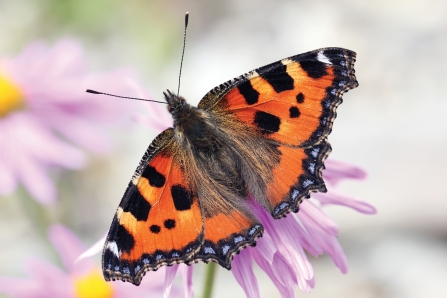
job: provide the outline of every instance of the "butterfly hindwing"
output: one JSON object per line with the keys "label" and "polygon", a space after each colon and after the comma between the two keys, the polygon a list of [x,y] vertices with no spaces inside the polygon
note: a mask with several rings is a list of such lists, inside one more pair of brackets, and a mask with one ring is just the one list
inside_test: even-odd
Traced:
{"label": "butterfly hindwing", "polygon": [[309,198],[310,192],[326,192],[326,188],[322,176],[322,170],[325,168],[323,162],[331,150],[329,143],[325,139],[318,144],[305,148],[297,148],[286,146],[279,146],[278,148],[281,153],[280,163],[273,169],[273,180],[267,185],[267,195],[272,211],[271,213],[274,218],[280,218],[285,216],[291,211],[298,212],[299,206],[303,198]]}
{"label": "butterfly hindwing", "polygon": [[146,271],[155,270],[161,266],[193,261],[194,256],[200,248],[203,238],[203,221],[198,198],[190,188],[179,163],[174,157],[176,144],[172,139],[172,128],[158,136],[150,146],[127,189],[114,218],[103,250],[103,270],[106,280],[121,279],[138,285]]}
{"label": "butterfly hindwing", "polygon": [[211,217],[205,218],[205,237],[204,242],[199,252],[196,257],[199,260],[207,262],[211,261],[216,262],[225,268],[231,269],[231,262],[235,253],[247,246],[254,246],[258,237],[262,237],[263,228],[257,219],[240,210],[233,208],[230,212],[217,214]]}

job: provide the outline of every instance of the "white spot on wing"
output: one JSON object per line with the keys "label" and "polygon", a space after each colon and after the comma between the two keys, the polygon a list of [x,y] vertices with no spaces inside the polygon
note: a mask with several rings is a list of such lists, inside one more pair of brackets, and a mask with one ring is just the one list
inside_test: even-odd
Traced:
{"label": "white spot on wing", "polygon": [[296,189],[294,189],[291,195],[293,202],[295,200],[299,193],[300,192]]}
{"label": "white spot on wing", "polygon": [[322,51],[321,51],[317,53],[319,54],[318,55],[317,57],[318,61],[323,62],[321,63],[332,64],[328,58],[324,55]]}
{"label": "white spot on wing", "polygon": [[253,78],[258,77],[259,75],[256,71],[252,71],[248,73],[247,72],[246,77],[249,81],[250,80]]}
{"label": "white spot on wing", "polygon": [[279,206],[280,209],[284,209],[289,206],[289,204],[285,202],[283,203]]}
{"label": "white spot on wing", "polygon": [[117,219],[120,219],[123,213],[124,212],[122,207],[118,207],[117,212],[116,210],[116,215]]}
{"label": "white spot on wing", "polygon": [[290,59],[286,58],[286,59],[281,60],[281,62],[283,65],[287,65],[293,63],[294,61]]}
{"label": "white spot on wing", "polygon": [[141,177],[141,175],[139,175],[132,178],[132,184],[137,185]]}
{"label": "white spot on wing", "polygon": [[260,227],[260,225],[257,225],[255,226],[249,231],[249,235],[252,236],[256,230],[257,231]]}
{"label": "white spot on wing", "polygon": [[226,255],[228,251],[230,248],[230,246],[228,245],[224,245],[222,249],[224,255]]}
{"label": "white spot on wing", "polygon": [[234,243],[236,244],[246,239],[242,236],[239,236],[234,238]]}
{"label": "white spot on wing", "polygon": [[311,173],[314,174],[315,168],[315,163],[310,163],[308,168]]}
{"label": "white spot on wing", "polygon": [[204,247],[204,252],[208,254],[215,254],[215,252],[213,248],[211,247]]}
{"label": "white spot on wing", "polygon": [[314,182],[308,179],[307,179],[303,182],[303,186],[306,187],[310,185],[314,184]]}
{"label": "white spot on wing", "polygon": [[118,249],[117,245],[115,241],[111,241],[113,242],[108,242],[107,245],[107,249],[109,249],[115,256],[119,258],[121,254]]}

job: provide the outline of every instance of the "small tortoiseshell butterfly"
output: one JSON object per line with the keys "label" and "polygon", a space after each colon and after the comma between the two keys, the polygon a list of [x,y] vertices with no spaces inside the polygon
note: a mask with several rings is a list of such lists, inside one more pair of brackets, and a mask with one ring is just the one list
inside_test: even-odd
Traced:
{"label": "small tortoiseshell butterfly", "polygon": [[153,140],[144,155],[131,180],[115,215],[103,249],[103,271],[106,280],[123,280],[139,285],[146,271],[157,270],[160,266],[181,263],[216,262],[229,270],[234,255],[245,247],[254,245],[263,232],[263,226],[250,210],[246,200],[256,199],[276,220],[292,212],[298,212],[300,202],[314,191],[326,192],[322,176],[323,164],[331,149],[327,139],[336,115],[336,108],[342,101],[343,93],[358,86],[354,72],[355,52],[340,48],[324,48],[287,58],[260,68],[217,86],[205,95],[197,107],[190,106],[184,99],[168,91],[164,94],[175,127],[166,129]]}

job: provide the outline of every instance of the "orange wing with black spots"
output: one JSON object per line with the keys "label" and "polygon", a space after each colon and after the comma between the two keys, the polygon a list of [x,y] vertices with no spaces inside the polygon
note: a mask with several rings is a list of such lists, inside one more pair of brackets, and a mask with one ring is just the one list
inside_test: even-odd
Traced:
{"label": "orange wing with black spots", "polygon": [[126,191],[113,220],[103,251],[103,270],[106,280],[121,279],[138,285],[147,270],[157,270],[160,266],[193,261],[194,256],[199,250],[203,241],[204,232],[202,215],[198,198],[188,184],[180,166],[175,158],[175,143],[172,138],[172,129],[168,129],[156,138],[147,151]]}
{"label": "orange wing with black spots", "polygon": [[337,48],[325,48],[287,58],[255,70],[222,84],[209,92],[199,104],[200,108],[213,111],[227,111],[233,113],[241,121],[249,126],[254,127],[263,137],[274,140],[282,144],[304,147],[317,143],[325,138],[330,132],[336,115],[335,110],[342,101],[343,93],[358,86],[355,76],[354,65],[356,53],[348,50]]}
{"label": "orange wing with black spots", "polygon": [[103,272],[106,280],[114,280],[118,279],[139,285],[146,271],[157,270],[160,266],[181,263],[190,264],[199,261],[213,261],[230,270],[234,254],[246,246],[255,244],[257,238],[262,234],[263,228],[253,216],[228,204],[222,212],[205,216],[196,193],[186,179],[183,167],[178,160],[178,145],[173,137],[173,129],[168,129],[156,138],[148,149],[128,186],[114,218],[103,249]]}
{"label": "orange wing with black spots", "polygon": [[262,138],[272,141],[281,152],[280,161],[272,170],[272,180],[268,183],[267,198],[271,213],[276,218],[284,217],[290,211],[298,212],[298,206],[303,198],[308,198],[312,191],[326,192],[322,176],[324,161],[331,149],[326,137],[331,133],[333,122],[336,116],[336,109],[341,102],[343,93],[358,86],[355,76],[354,65],[356,54],[349,50],[338,48],[326,48],[290,57],[257,69],[220,85],[209,92],[199,104],[199,107],[216,114],[234,118],[246,125]]}

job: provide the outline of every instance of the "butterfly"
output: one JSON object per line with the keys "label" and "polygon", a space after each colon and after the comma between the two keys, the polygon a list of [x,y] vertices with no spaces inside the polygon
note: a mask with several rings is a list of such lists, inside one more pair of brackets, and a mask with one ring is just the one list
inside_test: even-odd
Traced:
{"label": "butterfly", "polygon": [[257,239],[262,236],[263,226],[250,210],[250,201],[254,200],[261,205],[276,219],[284,217],[290,212],[298,212],[300,202],[312,192],[326,192],[322,174],[324,161],[332,149],[327,139],[336,115],[336,109],[341,102],[343,93],[358,86],[354,70],[355,52],[340,48],[323,48],[293,56],[259,68],[219,85],[207,93],[196,107],[191,106],[182,98],[168,90],[164,95],[174,122],[174,127],[166,129],[152,141],[132,177],[114,217],[103,249],[102,268],[106,280],[120,280],[139,285],[145,272],[178,263],[215,262],[230,270],[233,256],[247,246],[255,246]]}

